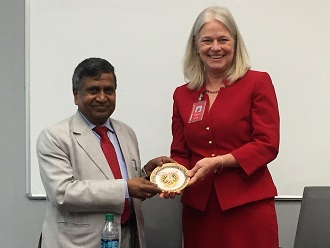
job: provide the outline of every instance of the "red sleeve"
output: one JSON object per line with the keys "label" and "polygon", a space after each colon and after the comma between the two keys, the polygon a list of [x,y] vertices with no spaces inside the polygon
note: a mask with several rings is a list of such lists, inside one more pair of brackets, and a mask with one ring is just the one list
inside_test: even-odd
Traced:
{"label": "red sleeve", "polygon": [[250,175],[276,158],[279,148],[279,129],[280,123],[277,100],[274,88],[270,76],[266,73],[259,73],[260,77],[256,81],[254,88],[252,99],[251,118],[251,124],[252,130],[251,141],[231,152],[231,153],[235,158],[246,173],[248,175]]}

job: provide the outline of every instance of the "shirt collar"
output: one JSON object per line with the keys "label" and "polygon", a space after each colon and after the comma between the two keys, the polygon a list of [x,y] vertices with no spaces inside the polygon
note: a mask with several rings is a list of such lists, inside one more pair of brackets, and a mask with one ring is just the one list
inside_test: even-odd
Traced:
{"label": "shirt collar", "polygon": [[[93,130],[96,126],[96,125],[92,123],[79,111],[79,112],[84,120],[85,120],[87,124],[90,128],[91,129]],[[114,133],[114,129],[112,127],[111,122],[109,117],[107,120],[102,126],[106,126],[110,131]]]}

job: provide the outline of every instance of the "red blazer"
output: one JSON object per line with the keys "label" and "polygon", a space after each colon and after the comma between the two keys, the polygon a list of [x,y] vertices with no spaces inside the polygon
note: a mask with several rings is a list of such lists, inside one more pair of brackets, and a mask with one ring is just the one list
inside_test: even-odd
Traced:
{"label": "red blazer", "polygon": [[171,157],[179,163],[190,169],[202,158],[231,153],[240,164],[241,168],[224,168],[221,173],[211,173],[203,180],[185,189],[182,196],[182,203],[201,211],[205,209],[212,185],[215,187],[220,206],[224,210],[255,201],[276,196],[277,191],[266,165],[277,157],[279,146],[279,114],[275,91],[270,77],[267,73],[249,70],[245,76],[231,85],[221,89],[210,110],[208,95],[204,93],[203,100],[207,101],[206,109],[202,121],[188,123],[193,104],[197,102],[201,93],[205,92],[205,86],[198,90],[189,90],[186,84],[176,88],[173,97],[174,101],[173,105]]}

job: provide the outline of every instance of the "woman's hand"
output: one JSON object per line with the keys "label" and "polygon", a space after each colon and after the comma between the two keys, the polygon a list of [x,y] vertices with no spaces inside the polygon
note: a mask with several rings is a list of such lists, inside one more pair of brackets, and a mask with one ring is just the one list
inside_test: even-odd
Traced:
{"label": "woman's hand", "polygon": [[203,180],[207,174],[212,173],[214,173],[215,169],[217,168],[219,163],[221,163],[220,157],[219,156],[217,157],[210,157],[204,158],[198,161],[192,169],[188,171],[188,175],[191,177],[188,186],[189,186],[193,184],[198,181]]}
{"label": "woman's hand", "polygon": [[160,198],[169,199],[169,198],[174,199],[176,196],[181,194],[181,191],[164,191],[161,193],[159,193],[159,196]]}
{"label": "woman's hand", "polygon": [[212,173],[217,173],[215,172],[221,173],[224,167],[225,168],[235,168],[240,167],[240,166],[237,161],[230,152],[228,154],[216,156],[217,157],[207,157],[202,159],[198,161],[192,169],[188,171],[188,175],[191,177],[188,186],[192,185],[193,184],[198,181],[203,180],[207,174]]}

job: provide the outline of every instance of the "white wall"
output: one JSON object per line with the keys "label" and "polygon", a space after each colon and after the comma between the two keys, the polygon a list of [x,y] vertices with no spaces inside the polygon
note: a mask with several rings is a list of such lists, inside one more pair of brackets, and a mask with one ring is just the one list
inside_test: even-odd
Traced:
{"label": "white wall", "polygon": [[171,139],[170,126],[172,106],[172,94],[175,87],[184,83],[181,64],[188,35],[195,19],[199,12],[206,7],[217,3],[228,7],[233,14],[243,36],[251,58],[252,68],[269,72],[273,80],[278,97],[281,119],[281,140],[279,157],[269,165],[280,195],[282,198],[301,197],[305,185],[329,185],[329,170],[327,154],[330,149],[330,111],[329,84],[330,33],[329,25],[330,21],[330,2],[325,0],[316,2],[303,0],[281,0],[275,1],[253,0],[240,1],[224,0],[220,2],[212,0],[183,0],[179,1],[159,0],[120,1],[112,0],[28,0],[27,21],[27,79],[28,99],[27,97],[29,131],[27,153],[30,157],[31,185],[29,191],[34,194],[44,194],[35,153],[35,141],[41,129],[70,115],[76,110],[71,91],[71,78],[74,69],[79,62],[88,57],[97,56],[106,58],[115,66],[118,78],[117,107],[113,116],[131,125],[139,138],[142,161],[146,162],[152,157],[168,153]]}

